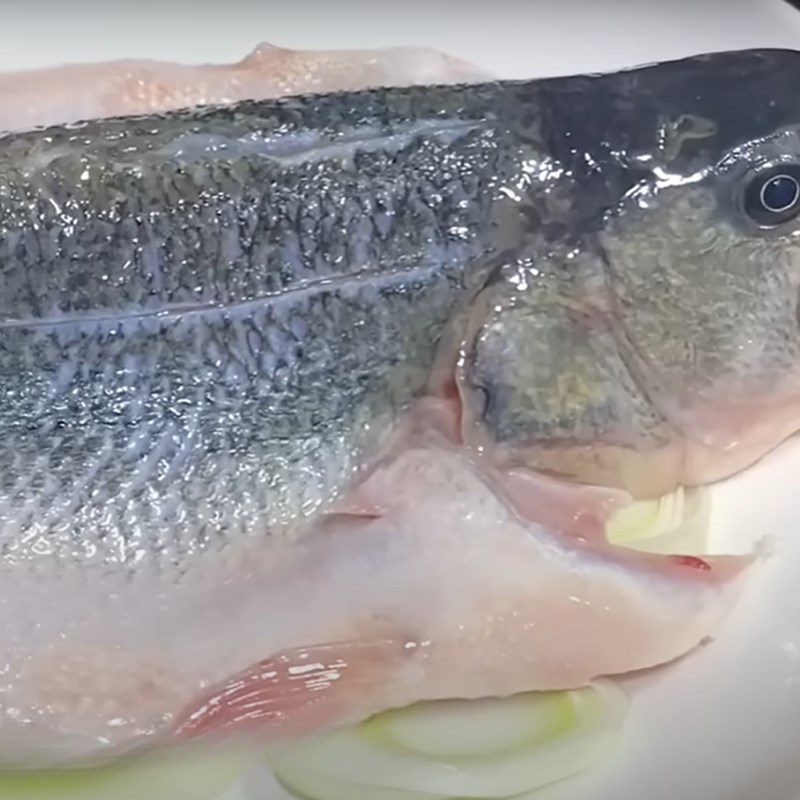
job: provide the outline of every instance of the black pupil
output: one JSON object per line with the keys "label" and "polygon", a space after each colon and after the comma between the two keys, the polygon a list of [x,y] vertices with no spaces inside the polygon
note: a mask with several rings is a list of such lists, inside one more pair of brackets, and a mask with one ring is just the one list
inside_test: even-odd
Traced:
{"label": "black pupil", "polygon": [[762,172],[751,177],[745,185],[742,199],[744,212],[759,226],[766,229],[782,226],[800,216],[800,163],[785,163],[771,168],[766,174]]}
{"label": "black pupil", "polygon": [[779,175],[770,179],[764,186],[762,193],[762,200],[766,209],[775,212],[779,212],[784,211],[794,205],[800,194],[800,187],[795,179],[786,175]]}

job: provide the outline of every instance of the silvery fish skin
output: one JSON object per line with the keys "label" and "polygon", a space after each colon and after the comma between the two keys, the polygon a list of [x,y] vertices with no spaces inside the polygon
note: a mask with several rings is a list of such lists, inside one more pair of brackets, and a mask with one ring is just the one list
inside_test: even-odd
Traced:
{"label": "silvery fish skin", "polygon": [[0,153],[2,299],[0,303],[3,456],[0,536],[5,559],[52,557],[131,563],[144,556],[178,560],[187,552],[242,534],[265,534],[311,514],[340,494],[375,452],[377,441],[426,385],[438,340],[471,276],[479,275],[498,235],[492,222],[499,186],[508,181],[520,159],[511,126],[519,89],[488,88],[395,90],[250,104],[154,118],[104,121],[10,137]]}
{"label": "silvery fish skin", "polygon": [[[394,650],[359,650],[352,662],[388,693],[366,693],[340,720],[448,691],[462,655],[480,652],[486,659],[457,682],[460,697],[558,686],[670,660],[706,637],[720,620],[713,590],[737,570],[688,579],[673,565],[584,551],[590,545],[559,542],[484,498],[486,524],[477,528],[468,500],[480,496],[472,469],[495,477],[512,468],[539,468],[572,481],[610,485],[644,497],[674,485],[715,479],[745,467],[798,428],[797,226],[784,208],[777,224],[752,221],[752,184],[800,162],[799,55],[781,50],[715,54],[611,75],[340,93],[91,122],[6,136],[0,143],[0,434],[0,514],[5,650],[4,761],[40,750],[75,754],[163,731],[200,690],[276,653],[347,639],[433,641],[423,678],[383,680]],[[358,483],[403,448],[404,428],[425,398],[437,401],[452,422],[444,452],[465,460],[441,468],[461,490],[439,518],[428,461],[386,483],[419,485],[434,533],[455,537],[429,545],[410,500],[367,528],[323,515],[346,505]],[[619,598],[640,597],[648,612],[625,628],[646,639],[670,623],[669,646],[639,639],[602,652],[633,653],[626,664],[603,662],[573,621],[549,641],[576,644],[578,652],[547,654],[502,626],[516,608],[535,611],[540,631],[550,602],[584,595],[593,614],[609,596],[621,614],[639,607]],[[128,693],[125,714],[107,702],[119,663],[143,653],[156,664]],[[486,583],[461,575],[456,537],[471,529]],[[542,568],[549,593],[526,596],[526,567]],[[463,604],[440,611],[434,590],[445,580]],[[513,598],[505,592],[511,560],[522,573]],[[504,557],[491,537],[493,523],[509,533]],[[378,531],[357,549],[348,529]],[[135,716],[140,690],[150,698],[146,721]],[[578,664],[572,678],[555,675],[557,663]],[[94,728],[69,706],[76,693]],[[104,668],[108,673],[99,702],[90,703]],[[14,720],[37,734],[25,740]],[[513,683],[503,670],[519,664]]]}
{"label": "silvery fish skin", "polygon": [[[718,55],[613,75],[458,87],[395,89],[302,98],[54,128],[5,138],[0,151],[0,365],[3,393],[0,409],[0,545],[5,560],[49,557],[124,563],[155,557],[168,560],[241,534],[262,535],[308,517],[346,491],[400,415],[425,391],[438,346],[472,312],[459,380],[466,407],[465,441],[481,438],[530,453],[527,464],[559,468],[561,454],[601,443],[649,455],[691,434],[692,401],[748,403],[757,389],[795,378],[798,354],[793,226],[755,230],[731,200],[759,162],[797,158],[793,97],[787,94],[798,59],[789,52]],[[593,449],[585,461],[560,471],[629,488],[624,469],[615,474]],[[752,113],[740,119],[731,93],[745,87],[753,94]],[[690,467],[667,474],[668,483],[695,478]]]}

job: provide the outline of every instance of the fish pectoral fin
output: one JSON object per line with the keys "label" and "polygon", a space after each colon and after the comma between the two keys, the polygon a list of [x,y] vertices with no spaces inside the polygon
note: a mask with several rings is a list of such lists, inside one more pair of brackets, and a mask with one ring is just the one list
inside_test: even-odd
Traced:
{"label": "fish pectoral fin", "polygon": [[214,687],[179,716],[173,735],[179,741],[220,734],[257,733],[267,735],[300,736],[330,725],[367,715],[372,712],[371,702],[376,690],[384,691],[392,673],[415,649],[399,638],[340,642],[289,649],[250,666]]}

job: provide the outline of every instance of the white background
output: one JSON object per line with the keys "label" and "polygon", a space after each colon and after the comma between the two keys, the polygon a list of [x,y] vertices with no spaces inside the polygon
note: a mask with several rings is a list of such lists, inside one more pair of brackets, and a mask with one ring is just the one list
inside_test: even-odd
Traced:
{"label": "white background", "polygon": [[797,11],[777,0],[135,0],[0,0],[0,69],[40,66],[69,61],[136,57],[198,62],[237,60],[261,39],[286,47],[309,48],[378,47],[392,45],[427,45],[475,60],[504,77],[526,77],[612,68],[626,64],[659,60],[713,50],[758,46],[797,46],[800,36]]}
{"label": "white background", "polygon": [[[395,2],[222,0],[214,2],[170,0],[132,2],[0,0],[0,69],[28,68],[66,62],[136,57],[195,62],[237,61],[260,40],[302,49],[429,45],[472,60],[503,77],[530,77],[607,69],[715,50],[762,46],[800,48],[800,13],[778,0],[590,0],[461,2],[441,0]],[[792,800],[800,798],[800,591],[800,443],[794,443],[737,481],[720,488],[715,514],[715,536],[723,549],[744,549],[765,534],[775,536],[776,554],[752,585],[733,624],[714,645],[670,671],[635,706],[626,739],[616,756],[594,775],[546,794],[548,800]]]}

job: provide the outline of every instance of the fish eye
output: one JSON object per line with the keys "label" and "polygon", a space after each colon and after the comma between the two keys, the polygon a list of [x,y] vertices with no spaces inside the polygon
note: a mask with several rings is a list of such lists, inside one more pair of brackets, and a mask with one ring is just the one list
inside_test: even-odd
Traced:
{"label": "fish eye", "polygon": [[745,191],[744,200],[744,209],[748,216],[761,227],[773,227],[797,217],[800,212],[800,165],[782,165],[752,178]]}

